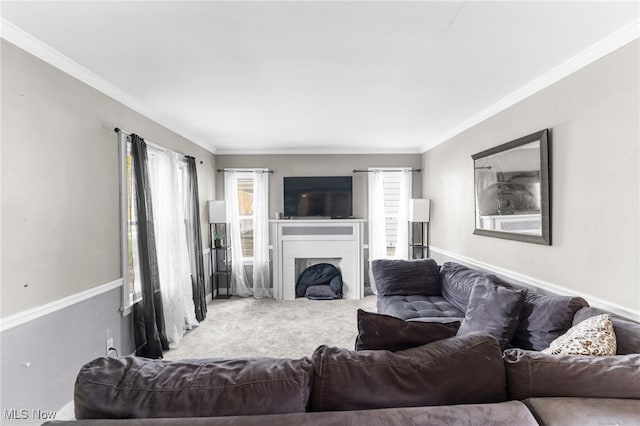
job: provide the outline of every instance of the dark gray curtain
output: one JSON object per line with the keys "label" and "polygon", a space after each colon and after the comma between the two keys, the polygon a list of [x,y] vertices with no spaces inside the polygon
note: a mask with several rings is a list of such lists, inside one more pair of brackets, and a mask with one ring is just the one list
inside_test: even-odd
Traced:
{"label": "dark gray curtain", "polygon": [[162,358],[162,352],[169,349],[168,341],[166,337],[162,302],[160,290],[151,195],[148,168],[147,146],[143,139],[132,133],[131,138],[131,152],[135,193],[136,210],[137,218],[138,246],[140,261],[140,275],[142,290],[142,300],[135,304],[133,309],[134,319],[134,334],[136,349],[136,356],[151,358]]}
{"label": "dark gray curtain", "polygon": [[192,286],[193,300],[195,308],[195,313],[197,321],[202,321],[206,318],[207,310],[202,247],[200,216],[200,205],[198,193],[198,185],[195,158],[188,156],[186,157],[187,167],[186,212],[186,228],[187,242],[191,266]]}

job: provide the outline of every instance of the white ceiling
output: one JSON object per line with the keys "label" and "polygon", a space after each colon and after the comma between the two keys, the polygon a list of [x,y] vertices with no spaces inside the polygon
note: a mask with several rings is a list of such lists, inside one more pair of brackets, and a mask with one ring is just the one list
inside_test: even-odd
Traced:
{"label": "white ceiling", "polygon": [[102,81],[165,126],[218,153],[263,152],[422,152],[513,101],[528,86],[533,92],[539,83],[605,38],[638,25],[639,2],[399,2],[327,1],[305,2],[185,2],[1,2],[4,23],[33,36],[94,74],[93,79]]}

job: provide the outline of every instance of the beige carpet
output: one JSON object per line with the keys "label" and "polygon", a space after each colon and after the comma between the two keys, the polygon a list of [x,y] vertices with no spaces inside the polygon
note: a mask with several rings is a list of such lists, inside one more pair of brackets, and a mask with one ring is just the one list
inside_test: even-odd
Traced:
{"label": "beige carpet", "polygon": [[280,301],[272,299],[258,299],[233,297],[227,300],[221,299],[209,302],[207,318],[199,326],[185,335],[178,348],[165,352],[164,358],[170,360],[193,358],[216,358],[265,356],[272,357],[300,358],[311,355],[315,348],[323,344],[353,349],[357,331],[356,313],[358,308],[376,313],[376,296],[368,296],[360,300],[345,300],[313,301],[301,298],[291,301]]}

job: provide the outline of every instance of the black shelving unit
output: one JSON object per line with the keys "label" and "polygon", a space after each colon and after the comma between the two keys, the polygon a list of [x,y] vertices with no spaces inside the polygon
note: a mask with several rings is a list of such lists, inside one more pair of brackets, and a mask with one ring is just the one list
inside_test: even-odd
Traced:
{"label": "black shelving unit", "polygon": [[[229,241],[226,223],[210,223],[210,257],[212,276],[212,298],[223,298],[227,299],[231,297],[230,290],[232,265],[231,264],[231,247]],[[221,288],[225,288],[225,294],[220,293]],[[222,235],[221,239],[216,239],[216,235]]]}
{"label": "black shelving unit", "polygon": [[409,242],[408,246],[409,250],[409,257],[412,259],[421,259],[430,257],[429,246],[429,222],[409,222]]}

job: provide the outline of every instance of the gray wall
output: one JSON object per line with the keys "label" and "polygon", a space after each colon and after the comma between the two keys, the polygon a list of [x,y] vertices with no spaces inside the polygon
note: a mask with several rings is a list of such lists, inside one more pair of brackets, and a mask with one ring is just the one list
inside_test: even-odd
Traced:
{"label": "gray wall", "polygon": [[[196,157],[199,177],[202,219],[207,223],[206,200],[214,198],[214,156],[204,149],[173,133],[73,78],[4,41],[2,45],[2,267],[2,317],[64,297],[120,277],[119,240],[119,178],[116,127],[131,131],[166,147]],[[203,245],[208,246],[207,228],[203,226]]]}
{"label": "gray wall", "polygon": [[[639,92],[639,44],[637,40],[612,53],[427,152],[423,156],[424,177],[423,196],[432,199],[431,245],[451,253],[511,271],[613,304],[640,315],[639,237],[640,123]],[[470,155],[544,128],[552,128],[552,221],[553,243],[551,247],[474,235],[473,164]]]}
{"label": "gray wall", "polygon": [[[2,409],[37,409],[45,411],[57,410],[73,399],[73,387],[76,376],[82,365],[92,359],[106,355],[105,341],[112,336],[119,355],[129,355],[134,347],[130,321],[124,321],[117,309],[121,300],[121,288],[116,288],[107,292],[2,332],[2,357],[0,366],[2,370]],[[11,423],[3,414],[2,424]]]}
{"label": "gray wall", "polygon": [[[272,219],[276,212],[283,212],[283,177],[288,176],[353,176],[353,215],[358,218],[367,218],[367,192],[368,188],[367,173],[353,173],[353,169],[366,169],[370,167],[399,167],[404,166],[416,168],[421,168],[421,154],[389,154],[335,155],[301,154],[298,155],[216,155],[217,168],[249,167],[265,167],[275,171],[270,177],[269,212]],[[422,192],[422,179],[420,173],[413,173],[412,189],[414,197],[419,197]],[[219,199],[224,199],[224,179],[218,179],[216,183],[216,193]]]}
{"label": "gray wall", "polygon": [[[3,40],[1,46],[2,121],[1,174],[2,229],[1,318],[5,320],[15,315],[117,280],[121,277],[120,262],[119,172],[116,127],[131,131],[168,148],[196,157],[197,163],[203,224],[203,246],[208,247],[206,201],[214,198],[215,160],[211,153]],[[132,352],[131,317],[121,318],[119,311],[121,301],[119,288],[2,332],[2,408],[21,408],[58,409],[72,398],[72,382],[81,364],[105,352],[105,340],[109,329],[121,355]],[[31,368],[21,367],[28,360]]]}
{"label": "gray wall", "polygon": [[[353,213],[356,218],[367,218],[368,200],[367,196],[368,186],[367,173],[353,173],[354,169],[365,170],[370,167],[411,167],[417,169],[421,167],[421,154],[369,154],[347,155],[313,154],[283,154],[279,155],[216,155],[216,168],[267,168],[274,171],[269,180],[269,217],[274,218],[276,212],[283,212],[283,176],[353,176]],[[421,173],[413,173],[412,186],[413,197],[419,198],[422,191],[422,178]],[[220,175],[216,182],[216,189],[217,199],[224,199],[224,178]],[[365,273],[365,283],[368,284],[368,250],[364,255]],[[364,240],[366,244],[368,240],[365,224]],[[251,278],[250,270],[247,266],[249,280]]]}

